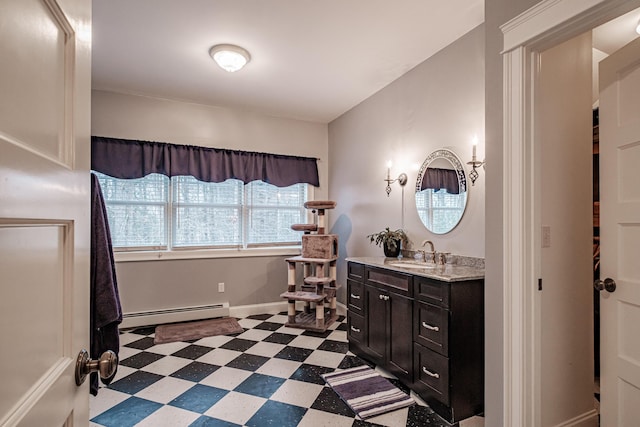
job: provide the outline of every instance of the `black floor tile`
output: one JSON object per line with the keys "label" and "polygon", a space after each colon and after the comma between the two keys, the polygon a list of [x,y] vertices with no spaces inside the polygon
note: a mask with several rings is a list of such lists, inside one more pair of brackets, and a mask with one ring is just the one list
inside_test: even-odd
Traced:
{"label": "black floor tile", "polygon": [[406,425],[408,427],[421,427],[425,426],[432,427],[458,427],[459,423],[450,424],[434,412],[431,408],[417,405],[412,405],[409,409]]}
{"label": "black floor tile", "polygon": [[266,427],[270,426],[277,427],[296,427],[305,414],[308,409],[288,404],[269,400],[265,403],[245,425],[248,427]]}
{"label": "black floor tile", "polygon": [[275,343],[282,344],[288,344],[297,337],[294,335],[275,332],[274,332],[263,340],[265,342]]}
{"label": "black floor tile", "polygon": [[188,427],[243,427],[240,425],[221,420],[203,415]]}
{"label": "black floor tile", "polygon": [[219,366],[194,361],[170,375],[172,377],[178,378],[194,382],[198,382],[205,378],[217,370]]}
{"label": "black floor tile", "polygon": [[310,408],[350,417],[355,417],[355,414],[351,408],[329,387],[324,387]]}
{"label": "black floor tile", "polygon": [[337,331],[348,331],[348,328],[347,324],[343,323],[342,323],[337,327],[334,329]]}
{"label": "black floor tile", "polygon": [[281,328],[282,328],[283,324],[282,323],[268,322],[263,322],[260,324],[255,326],[254,329],[265,330],[271,331],[275,331]]}
{"label": "black floor tile", "polygon": [[266,320],[274,316],[271,314],[257,314],[255,315],[250,315],[246,317],[246,319],[259,320]]}
{"label": "black floor tile", "polygon": [[190,389],[170,402],[169,405],[177,407],[202,414],[226,395],[229,391],[221,389],[200,384],[196,384]]}
{"label": "black floor tile", "polygon": [[327,330],[323,332],[318,332],[306,330],[302,333],[302,335],[307,336],[309,336],[321,338],[327,338],[330,334],[334,332],[334,330],[330,329]]}
{"label": "black floor tile", "polygon": [[134,348],[136,349],[145,350],[155,345],[154,342],[154,338],[150,337],[146,336],[148,337],[141,338],[140,340],[134,341],[125,345],[125,347]]}
{"label": "black floor tile", "polygon": [[269,399],[286,380],[285,379],[257,373],[254,373],[234,389],[234,391],[252,395]]}
{"label": "black floor tile", "polygon": [[163,406],[162,404],[139,398],[133,396],[109,409],[91,420],[93,422],[106,427],[131,427],[138,423]]}
{"label": "black floor tile", "polygon": [[155,326],[151,326],[147,327],[137,328],[129,332],[141,335],[150,335],[155,333]]}
{"label": "black floor tile", "polygon": [[109,388],[125,393],[134,394],[153,384],[163,378],[165,378],[161,375],[142,371],[137,371],[117,381],[110,384]]}
{"label": "black floor tile", "polygon": [[240,338],[235,338],[220,346],[219,348],[243,352],[254,346],[258,342],[254,341]]}
{"label": "black floor tile", "polygon": [[282,359],[292,360],[293,361],[304,362],[309,356],[313,351],[313,350],[296,347],[287,346],[277,353],[274,357]]}
{"label": "black floor tile", "polygon": [[335,370],[331,368],[307,364],[302,364],[290,377],[290,379],[311,383],[322,385],[325,385],[325,380],[320,375],[331,372]]}
{"label": "black floor tile", "polygon": [[213,348],[209,347],[192,344],[172,354],[173,356],[185,358],[194,360],[213,350]]}
{"label": "black floor tile", "polygon": [[132,356],[124,359],[120,361],[120,365],[136,369],[142,368],[164,357],[164,355],[160,355],[155,353],[147,352],[143,351]]}
{"label": "black floor tile", "polygon": [[347,354],[338,367],[338,369],[347,369],[353,367],[361,366],[367,364],[363,360],[356,356],[348,355]]}
{"label": "black floor tile", "polygon": [[242,354],[230,362],[226,366],[228,367],[246,370],[249,371],[254,371],[261,367],[265,363],[270,359],[262,356],[247,354]]}
{"label": "black floor tile", "polygon": [[318,348],[320,350],[330,351],[333,352],[346,354],[348,351],[348,343],[344,342],[335,341],[326,339],[322,343]]}

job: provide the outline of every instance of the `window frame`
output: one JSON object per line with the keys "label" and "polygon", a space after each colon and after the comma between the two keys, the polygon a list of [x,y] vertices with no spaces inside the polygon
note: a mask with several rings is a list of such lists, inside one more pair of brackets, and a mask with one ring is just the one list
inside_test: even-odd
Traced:
{"label": "window frame", "polygon": [[[164,205],[165,220],[164,225],[167,241],[166,246],[113,246],[115,260],[118,262],[181,259],[218,258],[268,256],[299,255],[301,250],[301,238],[296,242],[248,243],[248,223],[252,207],[247,204],[249,189],[247,184],[242,184],[242,199],[239,204],[241,222],[240,229],[240,245],[208,245],[174,246],[175,238],[175,219],[174,214],[179,207],[192,206],[203,206],[197,203],[184,202],[178,203],[174,201],[174,194],[176,183],[173,178],[167,177],[168,181],[166,189],[167,193],[166,202],[149,202],[105,201],[105,204],[111,204],[124,206],[145,204],[156,205]],[[294,207],[282,207],[287,210],[300,210],[303,214],[306,222],[313,222],[312,213],[302,205],[298,208]],[[306,186],[306,198],[303,202],[313,199],[315,187],[306,183],[293,184]],[[259,204],[258,208],[273,208],[277,206]],[[214,206],[218,207],[223,205],[208,203],[204,205],[208,207]],[[228,207],[235,207],[239,205],[232,204]]]}

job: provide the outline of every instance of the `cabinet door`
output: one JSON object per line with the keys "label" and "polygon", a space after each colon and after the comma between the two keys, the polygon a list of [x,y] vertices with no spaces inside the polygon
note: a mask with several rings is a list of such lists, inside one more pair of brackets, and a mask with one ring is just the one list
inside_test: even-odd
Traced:
{"label": "cabinet door", "polygon": [[387,317],[388,293],[379,290],[371,286],[364,285],[366,306],[365,312],[366,320],[367,346],[375,363],[379,364],[384,362],[386,354],[386,350],[388,338],[387,331]]}
{"label": "cabinet door", "polygon": [[388,358],[388,365],[390,370],[400,378],[412,381],[413,367],[413,321],[412,317],[413,309],[413,303],[412,299],[393,293],[389,293],[390,298],[387,302],[387,306],[389,319]]}

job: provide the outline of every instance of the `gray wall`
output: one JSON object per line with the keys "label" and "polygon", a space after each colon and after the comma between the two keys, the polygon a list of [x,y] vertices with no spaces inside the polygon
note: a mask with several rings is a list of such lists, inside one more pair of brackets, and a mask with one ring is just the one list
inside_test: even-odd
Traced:
{"label": "gray wall", "polygon": [[[484,159],[484,27],[480,25],[357,106],[329,124],[329,166],[330,198],[337,201],[337,208],[330,213],[330,230],[340,237],[340,257],[357,256],[382,256],[382,249],[370,244],[366,236],[388,227],[401,228],[404,206],[404,228],[415,247],[425,239],[433,240],[436,250],[484,258],[484,195],[485,183],[484,170],[474,186],[470,186],[467,209],[459,225],[450,234],[436,235],[429,232],[420,221],[415,207],[414,192],[417,173],[416,169],[430,153],[439,148],[448,148],[455,152],[465,164],[471,159],[473,134],[479,136],[478,157]],[[404,171],[409,176],[404,192],[396,182],[389,197],[384,193],[387,159],[393,160],[392,178]],[[346,285],[346,262],[339,262],[338,281]],[[344,301],[345,288],[340,299]]]}
{"label": "gray wall", "polygon": [[[175,101],[101,91],[93,91],[92,96],[92,135],[165,142],[315,157],[319,159],[320,187],[314,190],[314,199],[325,199],[328,193],[327,164],[328,152],[326,124],[315,123],[271,117],[242,111]],[[124,313],[227,302],[232,306],[247,305],[282,301],[279,295],[287,289],[287,266],[284,256],[187,259],[117,262],[116,268]],[[218,282],[225,282],[226,293],[218,293]]]}

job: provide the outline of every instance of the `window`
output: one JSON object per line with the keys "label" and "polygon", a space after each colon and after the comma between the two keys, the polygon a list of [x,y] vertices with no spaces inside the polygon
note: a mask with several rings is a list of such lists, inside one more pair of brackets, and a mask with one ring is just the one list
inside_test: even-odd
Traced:
{"label": "window", "polygon": [[282,188],[258,181],[243,185],[242,181],[231,179],[221,183],[206,183],[189,176],[168,177],[157,174],[151,174],[139,179],[118,179],[96,172],[103,192],[109,220],[114,248],[122,250],[161,250],[207,248],[243,248],[261,246],[298,245],[302,236],[290,228],[291,224],[307,222],[304,204],[308,197],[308,184],[297,184]]}
{"label": "window", "polygon": [[463,193],[465,197],[460,197],[460,194],[451,194],[443,189],[436,191],[432,189],[426,189],[416,193],[416,204],[419,215],[422,221],[428,229],[437,234],[442,234],[454,228],[458,223],[464,211],[466,199],[466,193]]}

